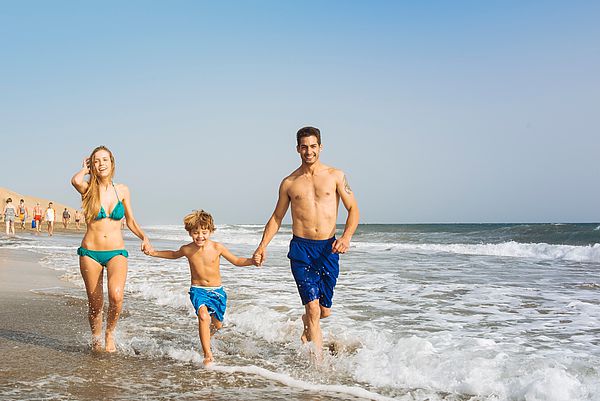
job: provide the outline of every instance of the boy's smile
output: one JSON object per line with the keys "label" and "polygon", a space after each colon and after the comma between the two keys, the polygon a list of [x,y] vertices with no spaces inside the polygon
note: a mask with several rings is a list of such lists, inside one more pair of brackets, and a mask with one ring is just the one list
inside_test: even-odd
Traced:
{"label": "boy's smile", "polygon": [[190,232],[190,235],[193,241],[197,246],[202,247],[205,245],[206,241],[208,241],[211,235],[211,234],[210,230],[206,229],[195,229]]}

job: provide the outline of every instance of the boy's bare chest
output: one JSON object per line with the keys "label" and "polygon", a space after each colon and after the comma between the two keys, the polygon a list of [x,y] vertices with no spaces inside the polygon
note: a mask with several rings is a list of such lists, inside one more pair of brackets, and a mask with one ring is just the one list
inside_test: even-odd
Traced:
{"label": "boy's bare chest", "polygon": [[190,261],[199,267],[204,267],[208,268],[213,267],[217,267],[218,269],[219,263],[219,256],[217,252],[203,251],[205,252],[196,252],[190,257]]}

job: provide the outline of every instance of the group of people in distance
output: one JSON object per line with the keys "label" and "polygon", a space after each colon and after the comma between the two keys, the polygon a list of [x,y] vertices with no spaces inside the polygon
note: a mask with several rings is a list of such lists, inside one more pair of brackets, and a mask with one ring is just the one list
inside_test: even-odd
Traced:
{"label": "group of people in distance", "polygon": [[[25,204],[24,199],[20,199],[19,204],[15,206],[12,202],[12,198],[8,197],[6,200],[2,215],[4,218],[7,236],[15,236],[15,225],[18,221],[21,230],[26,230],[26,222],[30,215],[29,209]],[[54,225],[56,218],[56,212],[53,206],[53,202],[49,202],[48,206],[44,212],[38,201],[33,208],[31,217],[32,225],[36,232],[40,234],[42,227],[42,223],[45,222],[47,226],[47,232],[51,237],[54,232]],[[70,220],[70,214],[67,208],[63,212],[63,225],[65,230]],[[75,220],[77,229],[80,229],[80,213],[75,211]]]}
{"label": "group of people in distance", "polygon": [[[85,285],[88,299],[88,317],[92,335],[92,350],[116,351],[114,332],[122,307],[128,264],[128,255],[121,231],[121,220],[125,217],[127,226],[141,241],[141,251],[150,256],[171,259],[186,257],[189,263],[191,274],[190,300],[198,317],[198,330],[204,356],[203,364],[209,364],[214,360],[210,345],[211,336],[222,327],[226,307],[227,295],[222,286],[220,271],[220,257],[237,266],[262,266],[267,259],[266,248],[278,231],[290,205],[293,232],[288,255],[292,271],[304,309],[301,342],[313,342],[312,353],[316,362],[322,361],[323,341],[320,320],[330,316],[334,290],[339,273],[339,255],[347,251],[359,221],[359,209],[344,172],[320,162],[322,147],[320,130],[313,127],[303,127],[297,133],[297,149],[302,164],[281,182],[274,212],[265,226],[261,241],[250,259],[235,256],[223,245],[210,239],[215,229],[213,217],[201,209],[184,217],[184,226],[193,241],[175,250],[155,250],[133,215],[130,192],[126,185],[113,183],[115,163],[113,155],[109,149],[103,146],[97,147],[83,162],[82,168],[72,177],[71,183],[82,196],[83,214],[88,227],[78,250],[80,269]],[[107,272],[109,304],[104,335],[104,348],[102,344],[104,267]],[[340,237],[336,238],[336,224],[340,199],[348,213],[344,229]]]}

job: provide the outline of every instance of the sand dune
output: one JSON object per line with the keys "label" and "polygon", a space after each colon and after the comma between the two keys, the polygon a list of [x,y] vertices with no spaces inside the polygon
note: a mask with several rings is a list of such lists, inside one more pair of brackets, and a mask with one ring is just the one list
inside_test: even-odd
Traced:
{"label": "sand dune", "polygon": [[75,212],[76,208],[55,201],[51,199],[37,197],[21,194],[6,188],[0,187],[0,198],[2,209],[0,209],[0,214],[6,202],[6,199],[11,197],[14,205],[18,206],[20,199],[24,199],[25,205],[29,211],[29,215],[26,221],[31,221],[33,214],[33,208],[38,202],[44,211],[48,206],[49,202],[53,202],[53,206],[56,212],[56,222],[62,222],[62,214],[65,208],[70,212],[72,223],[74,220]]}

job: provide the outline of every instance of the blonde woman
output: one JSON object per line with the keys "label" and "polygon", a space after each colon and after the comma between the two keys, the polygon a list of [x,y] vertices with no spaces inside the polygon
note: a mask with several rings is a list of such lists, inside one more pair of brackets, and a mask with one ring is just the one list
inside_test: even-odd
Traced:
{"label": "blonde woman", "polygon": [[[71,183],[82,196],[83,216],[87,224],[85,235],[78,250],[80,269],[86,288],[88,300],[88,318],[92,333],[92,350],[97,351],[102,349],[102,319],[104,296],[103,291],[104,267],[107,271],[107,277],[109,305],[106,322],[104,349],[108,352],[116,351],[114,332],[122,307],[128,265],[127,260],[128,256],[121,230],[121,219],[126,216],[128,228],[142,241],[141,251],[152,251],[149,240],[135,219],[131,205],[129,188],[123,184],[114,184],[112,180],[115,172],[115,162],[112,152],[104,146],[99,146],[84,160],[81,170],[72,177]],[[84,178],[89,174],[89,180]]]}

